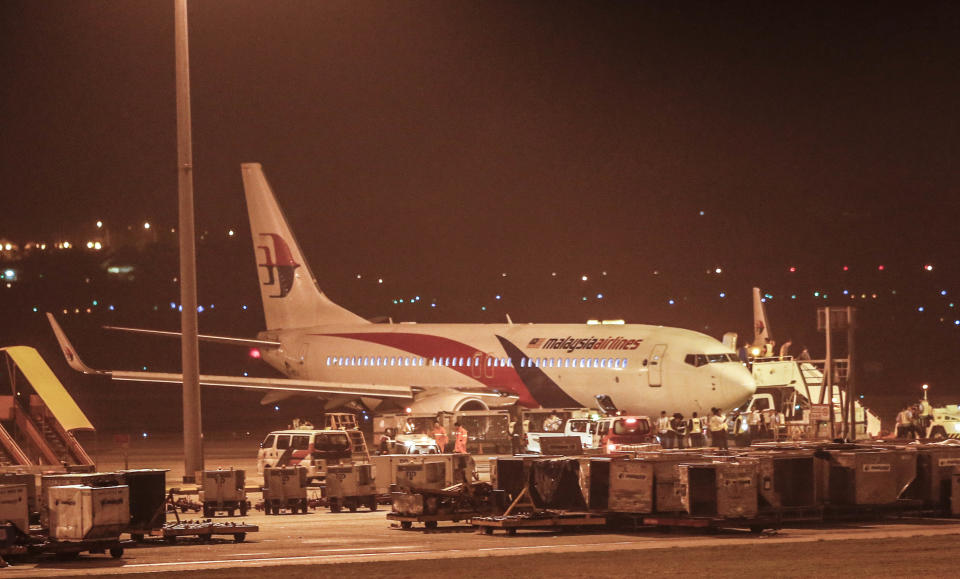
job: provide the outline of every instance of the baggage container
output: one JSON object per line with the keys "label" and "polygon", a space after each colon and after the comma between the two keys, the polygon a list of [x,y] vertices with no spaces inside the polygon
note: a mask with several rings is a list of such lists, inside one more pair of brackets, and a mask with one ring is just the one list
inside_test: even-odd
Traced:
{"label": "baggage container", "polygon": [[305,514],[308,508],[307,495],[307,469],[299,466],[292,467],[264,467],[264,480],[263,497],[266,514],[279,514],[281,509],[289,509],[293,514],[300,510]]}
{"label": "baggage container", "polygon": [[829,470],[828,493],[827,502],[832,505],[850,506],[859,505],[870,505],[874,506],[891,505],[896,502],[904,488],[915,475],[917,455],[913,452],[902,450],[885,450],[859,449],[847,451],[838,451],[828,450]]}
{"label": "baggage container", "polygon": [[681,464],[704,462],[709,463],[710,459],[699,454],[686,452],[665,452],[659,453],[646,452],[638,454],[638,459],[652,464],[654,489],[653,496],[653,512],[663,513],[680,512],[685,510],[678,491],[679,478],[677,466]]}
{"label": "baggage container", "polygon": [[60,486],[84,486],[95,487],[118,486],[125,485],[124,476],[118,472],[98,472],[96,473],[80,473],[49,475],[42,475],[40,485],[40,503],[41,525],[45,528],[49,526],[48,509],[48,492],[50,488]]}
{"label": "baggage container", "polygon": [[960,465],[960,447],[934,444],[921,447],[916,450],[917,458],[916,478],[910,485],[907,497],[921,500],[925,507],[949,511],[952,496],[951,489],[951,480],[954,469]]}
{"label": "baggage container", "polygon": [[48,491],[49,529],[49,537],[56,541],[118,540],[120,533],[127,528],[130,519],[129,502],[129,490],[127,486],[116,486],[94,487],[79,485],[49,487]]}
{"label": "baggage container", "polygon": [[609,472],[607,481],[608,491],[608,504],[607,509],[612,512],[625,513],[649,513],[653,512],[654,492],[654,465],[648,461],[626,460],[614,460],[609,463]]}
{"label": "baggage container", "polygon": [[235,511],[239,510],[241,516],[245,516],[247,512],[247,503],[245,485],[245,470],[239,469],[225,469],[203,471],[203,485],[200,497],[205,517],[211,517],[218,511],[227,511],[230,517],[234,516]]}
{"label": "baggage container", "polygon": [[21,484],[26,487],[27,497],[27,506],[31,524],[40,524],[40,511],[41,507],[38,494],[37,481],[37,476],[33,473],[22,473],[11,472],[7,473],[0,473],[0,485],[16,485]]}
{"label": "baggage container", "polygon": [[496,457],[490,461],[490,480],[494,489],[503,491],[506,495],[508,501],[513,501],[530,482],[530,474],[531,464],[535,461],[543,459],[539,456],[527,455],[520,456]]}
{"label": "baggage container", "polygon": [[955,517],[960,516],[960,467],[955,467],[953,472],[951,474],[950,514]]}
{"label": "baggage container", "polygon": [[917,455],[914,451],[887,449],[857,449],[855,450],[825,450],[829,463],[828,497],[827,502],[832,505],[849,506],[878,506],[894,504],[915,476]]}
{"label": "baggage container", "polygon": [[167,470],[159,469],[137,469],[120,471],[129,489],[129,502],[130,518],[128,530],[133,534],[145,534],[151,530],[161,528],[166,520],[166,488],[165,479]]}
{"label": "baggage container", "polygon": [[13,523],[22,533],[29,534],[29,502],[27,485],[21,484],[5,484],[0,486],[0,521]]}
{"label": "baggage container", "polygon": [[441,489],[447,486],[447,461],[441,460],[427,460],[417,463],[396,464],[395,476],[396,484],[402,488]]}
{"label": "baggage container", "polygon": [[390,490],[390,485],[401,484],[397,479],[399,465],[416,464],[421,464],[427,461],[432,462],[442,462],[447,465],[444,471],[444,486],[450,486],[461,482],[474,480],[476,471],[475,459],[470,455],[466,454],[432,454],[428,455],[386,455],[372,456],[370,462],[373,466],[372,475],[375,481],[377,494],[387,494]]}
{"label": "baggage container", "polygon": [[575,510],[581,511],[587,508],[585,497],[581,490],[581,482],[580,473],[581,461],[575,458],[553,458],[536,460],[530,464],[530,496],[535,506],[542,509]]}
{"label": "baggage container", "polygon": [[785,509],[797,509],[816,508],[821,504],[822,500],[817,491],[818,487],[817,482],[822,475],[823,462],[815,459],[813,451],[795,450],[797,451],[768,451],[752,452],[747,455],[750,459],[758,461],[759,477],[758,481],[760,505],[760,511],[781,511]]}
{"label": "baggage container", "polygon": [[680,496],[684,509],[688,514],[698,517],[743,518],[755,518],[758,513],[758,502],[757,483],[758,463],[754,461],[742,461],[738,462],[718,462],[706,464],[683,464],[678,467]]}
{"label": "baggage container", "polygon": [[372,510],[377,510],[377,494],[372,464],[359,464],[346,466],[328,466],[326,481],[326,491],[331,511],[340,512],[344,506],[353,512],[360,506],[365,506]]}

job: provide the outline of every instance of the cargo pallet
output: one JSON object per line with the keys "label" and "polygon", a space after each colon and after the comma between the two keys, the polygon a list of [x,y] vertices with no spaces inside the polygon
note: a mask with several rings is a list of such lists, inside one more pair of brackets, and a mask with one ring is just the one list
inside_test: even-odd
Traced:
{"label": "cargo pallet", "polygon": [[779,517],[733,518],[699,516],[670,515],[666,516],[642,516],[642,523],[647,526],[678,528],[715,529],[732,528],[747,528],[754,533],[760,533],[766,529],[777,530],[782,528],[783,520]]}
{"label": "cargo pallet", "polygon": [[240,543],[245,541],[247,533],[259,531],[259,526],[250,524],[216,523],[209,521],[193,522],[188,520],[187,522],[169,523],[158,529],[150,530],[146,535],[138,533],[131,534],[133,541],[142,541],[146,536],[160,538],[171,544],[176,543],[180,537],[195,536],[202,542],[210,541],[216,535],[225,535],[232,536],[235,543]]}
{"label": "cargo pallet", "polygon": [[497,528],[503,530],[510,536],[516,535],[519,529],[545,531],[553,531],[576,530],[591,528],[606,527],[608,520],[606,516],[589,513],[556,512],[539,512],[530,514],[493,517],[480,517],[472,519],[472,524],[481,532],[491,536]]}
{"label": "cargo pallet", "polygon": [[56,558],[64,560],[75,559],[83,552],[87,552],[91,554],[103,554],[108,552],[112,558],[121,558],[124,552],[124,547],[132,545],[134,541],[121,541],[117,539],[103,540],[65,541],[50,540],[30,548],[30,550],[39,554],[53,554]]}
{"label": "cargo pallet", "polygon": [[447,521],[457,523],[462,521],[469,524],[473,518],[477,513],[462,512],[458,513],[441,513],[429,515],[410,515],[392,512],[386,514],[387,520],[399,522],[402,529],[407,530],[412,528],[413,523],[422,523],[425,529],[430,530],[437,529],[439,521]]}
{"label": "cargo pallet", "polygon": [[879,519],[890,516],[899,516],[911,514],[920,516],[922,509],[922,501],[914,499],[898,499],[895,503],[878,505],[844,505],[828,504],[824,506],[824,518],[830,520]]}

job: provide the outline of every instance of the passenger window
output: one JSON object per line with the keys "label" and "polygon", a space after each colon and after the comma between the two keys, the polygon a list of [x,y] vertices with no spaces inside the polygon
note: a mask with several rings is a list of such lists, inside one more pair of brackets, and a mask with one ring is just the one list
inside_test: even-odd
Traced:
{"label": "passenger window", "polygon": [[284,450],[290,447],[290,441],[291,435],[281,435],[277,437],[276,449],[280,450]]}
{"label": "passenger window", "polygon": [[292,438],[291,448],[295,450],[304,450],[308,449],[309,445],[310,435],[294,435]]}
{"label": "passenger window", "polygon": [[628,360],[623,358],[621,368],[626,368],[628,363]]}
{"label": "passenger window", "polygon": [[264,440],[261,444],[261,448],[272,448],[274,444],[275,436],[276,435],[270,434]]}

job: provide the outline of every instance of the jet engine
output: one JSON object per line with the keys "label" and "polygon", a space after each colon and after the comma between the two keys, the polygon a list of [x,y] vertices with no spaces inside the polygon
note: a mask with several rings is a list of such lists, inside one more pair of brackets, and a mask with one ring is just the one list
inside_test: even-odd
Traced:
{"label": "jet engine", "polygon": [[419,394],[409,406],[412,413],[421,414],[432,414],[444,411],[450,412],[480,410],[487,410],[516,403],[516,396],[502,396],[498,394],[486,393],[475,393],[452,391],[446,391],[432,392],[428,391]]}

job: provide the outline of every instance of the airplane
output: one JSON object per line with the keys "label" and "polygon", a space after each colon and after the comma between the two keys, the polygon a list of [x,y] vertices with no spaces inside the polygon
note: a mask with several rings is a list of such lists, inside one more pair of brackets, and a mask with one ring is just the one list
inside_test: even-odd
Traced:
{"label": "airplane", "polygon": [[[755,393],[754,379],[731,348],[705,334],[680,328],[633,324],[514,324],[436,323],[373,323],[334,303],[320,290],[259,163],[242,164],[242,174],[267,329],[251,339],[201,335],[199,339],[258,348],[264,361],[285,375],[284,379],[201,375],[201,384],[270,390],[263,403],[298,394],[311,394],[326,398],[328,409],[361,400],[371,410],[388,400],[414,413],[492,409],[516,403],[526,407],[565,408],[599,407],[631,415],[655,416],[662,410],[689,414],[736,408]],[[69,365],[82,373],[108,375],[111,379],[179,383],[181,374],[94,369],[84,364],[52,315],[47,315]],[[131,328],[112,328],[142,333],[175,336],[180,333]]]}

